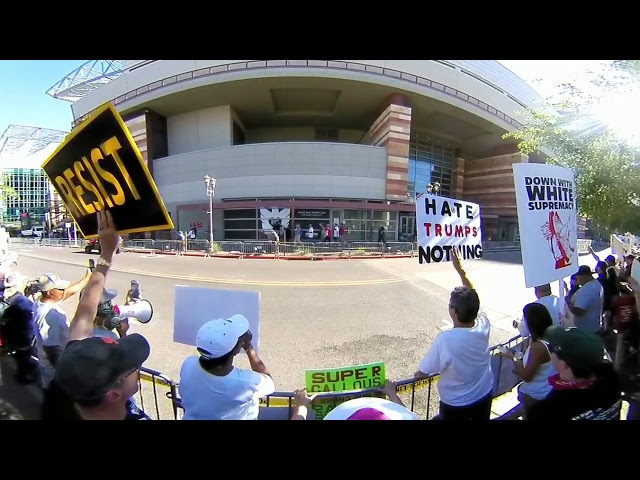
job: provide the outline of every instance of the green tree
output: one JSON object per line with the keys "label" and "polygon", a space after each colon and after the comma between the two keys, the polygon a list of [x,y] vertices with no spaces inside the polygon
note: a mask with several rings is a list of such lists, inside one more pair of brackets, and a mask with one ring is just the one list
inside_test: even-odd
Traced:
{"label": "green tree", "polygon": [[[616,231],[640,232],[640,153],[638,149],[621,140],[603,124],[585,113],[585,105],[593,101],[593,97],[572,85],[563,85],[563,93],[556,104],[526,110],[523,114],[522,126],[516,131],[505,134],[502,138],[517,140],[520,151],[527,154],[544,150],[552,153],[547,163],[571,168],[576,175],[577,203],[580,214],[591,219],[601,226]],[[593,82],[613,89],[616,83],[601,77]],[[614,68],[627,69],[629,65],[614,66]]]}

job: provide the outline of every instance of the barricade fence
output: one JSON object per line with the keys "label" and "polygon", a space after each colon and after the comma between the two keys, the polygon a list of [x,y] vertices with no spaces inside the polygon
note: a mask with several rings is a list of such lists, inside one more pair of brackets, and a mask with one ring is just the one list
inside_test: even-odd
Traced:
{"label": "barricade fence", "polygon": [[[121,251],[130,251],[153,254],[160,253],[166,254],[183,255],[200,253],[206,256],[239,258],[252,257],[269,257],[278,258],[285,257],[308,258],[351,258],[395,256],[415,256],[415,249],[413,244],[409,242],[365,242],[355,241],[333,242],[282,242],[271,240],[216,241],[212,243],[207,240],[196,239],[178,240],[166,240],[137,239],[122,241]],[[84,248],[87,242],[83,239],[74,240],[47,238],[12,238],[10,243],[15,244],[41,246],[56,246],[74,248]]]}
{"label": "barricade fence", "polygon": [[[178,393],[178,384],[168,377],[157,371],[143,367],[140,371],[140,388],[135,397],[138,406],[144,409],[151,418],[158,419],[181,419],[183,411]],[[437,415],[439,408],[439,397],[436,385],[440,374],[434,373],[427,378],[419,379],[408,379],[396,381],[396,390],[406,407],[417,414],[421,419],[430,420]],[[493,391],[494,400],[511,391],[515,386],[512,378],[506,378],[503,374],[504,368],[509,362],[502,362],[502,357],[497,355],[500,345],[513,350],[524,350],[523,338],[519,335],[490,348],[495,378]],[[320,392],[314,401],[313,408],[319,418],[323,417],[337,405],[351,399],[370,396],[385,397],[376,389],[363,389],[344,392]],[[295,392],[278,391],[260,400],[260,406],[268,408],[283,408],[281,418],[291,418],[295,404]]]}

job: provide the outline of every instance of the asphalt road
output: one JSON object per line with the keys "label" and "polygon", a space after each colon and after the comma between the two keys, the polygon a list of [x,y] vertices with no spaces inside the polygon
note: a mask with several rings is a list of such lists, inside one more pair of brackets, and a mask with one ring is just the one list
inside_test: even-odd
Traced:
{"label": "asphalt road", "polygon": [[[172,342],[175,284],[206,286],[212,288],[261,291],[261,356],[274,375],[278,390],[289,390],[303,386],[305,369],[336,367],[384,360],[390,378],[399,379],[411,376],[435,335],[448,326],[448,297],[450,289],[460,283],[450,264],[419,265],[416,259],[360,260],[325,262],[301,262],[266,260],[244,260],[158,256],[151,257],[141,254],[123,253],[117,256],[108,278],[108,287],[120,291],[119,300],[123,300],[132,279],[140,280],[143,295],[154,305],[154,318],[148,325],[133,323],[130,331],[144,333],[153,348],[146,366],[161,371],[176,381],[183,359],[194,352],[194,348]],[[524,304],[534,300],[533,292],[525,288],[519,252],[489,255],[486,259],[465,263],[465,269],[478,290],[492,321],[492,343],[499,343],[517,334],[511,326],[512,318],[520,313]],[[34,278],[45,272],[54,272],[71,282],[83,277],[88,259],[97,257],[67,248],[23,246],[13,248],[20,254],[17,271]],[[70,298],[62,306],[71,318],[77,304],[77,298]]]}

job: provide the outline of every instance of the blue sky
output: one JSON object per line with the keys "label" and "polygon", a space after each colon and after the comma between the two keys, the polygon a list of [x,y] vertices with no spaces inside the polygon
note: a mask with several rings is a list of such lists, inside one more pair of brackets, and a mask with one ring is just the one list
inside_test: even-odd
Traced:
{"label": "blue sky", "polygon": [[54,99],[45,93],[48,89],[73,70],[83,64],[86,60],[43,60],[39,61],[29,60],[2,60],[0,66],[0,137],[9,125],[21,125],[32,126],[69,131],[73,119],[70,102]]}
{"label": "blue sky", "polygon": [[[25,125],[69,131],[72,119],[70,103],[52,98],[45,93],[50,87],[76,68],[83,64],[86,60],[76,60],[8,61],[0,61],[0,136],[9,125]],[[598,61],[510,60],[503,60],[502,63],[527,81],[540,78],[549,86],[568,81],[588,68],[598,64]],[[537,83],[535,88],[544,90],[544,86]],[[546,92],[541,91],[544,97]]]}

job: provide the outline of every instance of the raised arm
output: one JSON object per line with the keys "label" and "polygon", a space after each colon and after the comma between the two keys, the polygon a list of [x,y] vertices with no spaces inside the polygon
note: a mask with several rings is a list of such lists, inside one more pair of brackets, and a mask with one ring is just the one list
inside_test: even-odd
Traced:
{"label": "raised arm", "polygon": [[88,283],[92,273],[90,269],[87,270],[85,277],[79,281],[71,285],[64,291],[63,300],[65,300],[78,293],[84,288],[85,288]]}
{"label": "raised arm", "polygon": [[452,264],[454,268],[460,277],[463,286],[473,289],[474,288],[471,282],[468,278],[465,271],[462,267],[461,262],[459,250],[456,248],[451,248],[451,254]]}
{"label": "raised arm", "polygon": [[86,339],[92,336],[95,316],[103,293],[107,273],[111,265],[113,256],[118,246],[118,236],[116,232],[112,217],[109,211],[97,211],[99,241],[101,246],[101,256],[89,279],[74,316],[70,323],[69,341]]}

